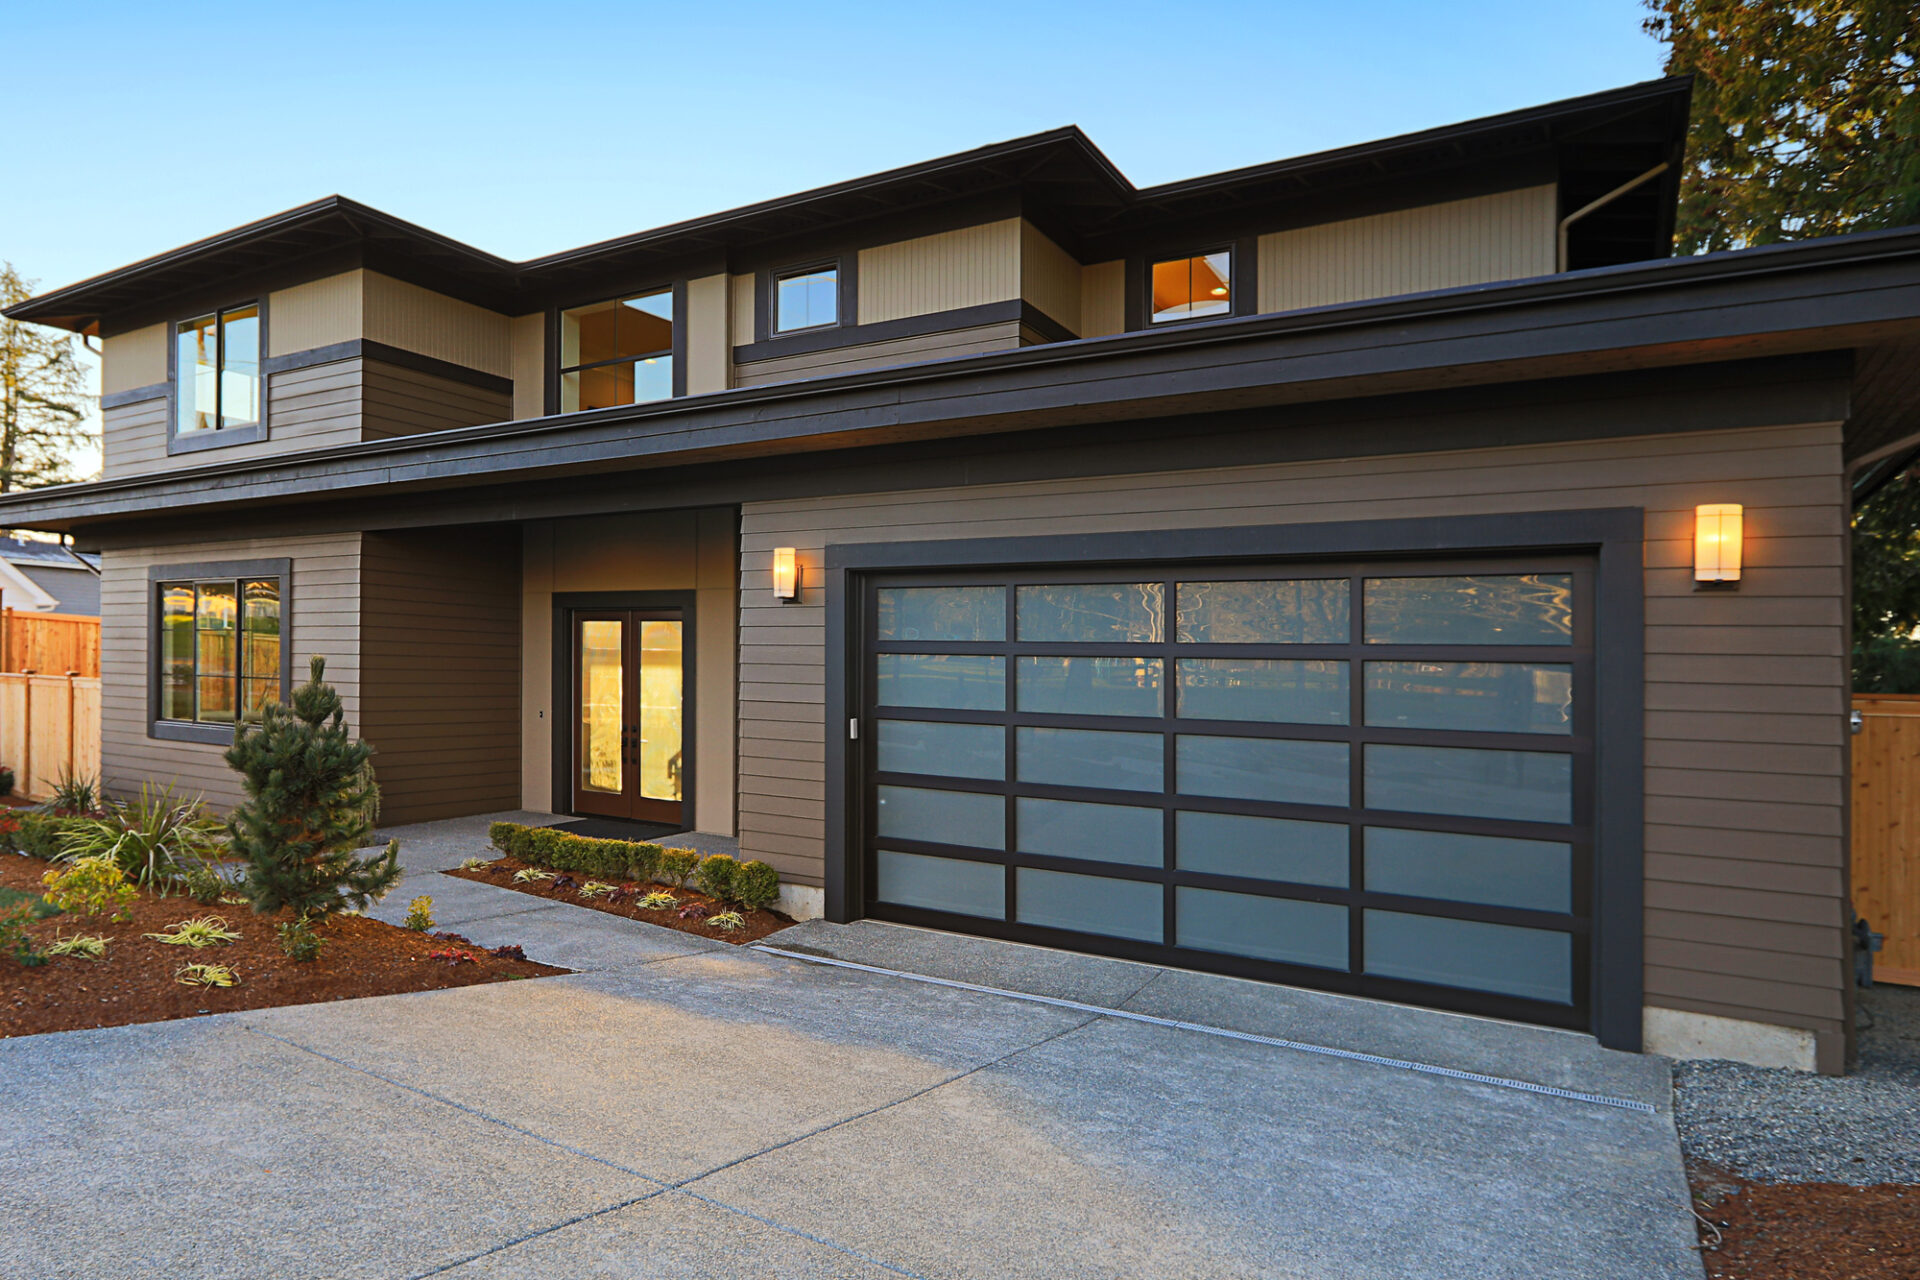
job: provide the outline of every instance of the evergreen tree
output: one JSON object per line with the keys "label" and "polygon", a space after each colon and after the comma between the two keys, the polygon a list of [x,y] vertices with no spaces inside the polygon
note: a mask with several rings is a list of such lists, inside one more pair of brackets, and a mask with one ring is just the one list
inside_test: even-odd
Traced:
{"label": "evergreen tree", "polygon": [[[75,356],[73,335],[0,317],[0,493],[74,480],[77,472],[97,469],[98,434],[89,421],[83,370]],[[32,295],[32,283],[22,278],[10,263],[0,262],[0,308],[24,301]]]}
{"label": "evergreen tree", "polygon": [[313,657],[310,680],[295,692],[291,707],[269,703],[259,727],[240,727],[224,759],[243,776],[248,801],[235,810],[228,824],[233,848],[248,861],[247,888],[254,911],[267,914],[287,906],[300,917],[329,914],[382,897],[399,880],[398,841],[391,841],[383,853],[364,860],[353,855],[370,841],[379,804],[370,759],[374,749],[348,733],[339,694],[323,681],[325,658]]}

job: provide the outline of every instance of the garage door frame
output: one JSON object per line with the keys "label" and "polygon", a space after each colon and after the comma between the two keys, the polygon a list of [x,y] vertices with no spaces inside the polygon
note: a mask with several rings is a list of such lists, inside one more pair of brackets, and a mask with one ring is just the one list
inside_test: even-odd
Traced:
{"label": "garage door frame", "polygon": [[827,658],[825,695],[827,804],[827,918],[844,922],[858,915],[865,900],[860,838],[861,788],[857,753],[849,751],[849,723],[860,712],[856,697],[866,621],[860,614],[865,575],[890,572],[1016,569],[1180,562],[1274,561],[1586,553],[1594,556],[1594,704],[1605,709],[1594,731],[1593,882],[1588,1028],[1609,1048],[1639,1049],[1642,995],[1644,590],[1642,579],[1643,511],[1639,507],[1476,516],[865,544],[829,544],[824,553]]}

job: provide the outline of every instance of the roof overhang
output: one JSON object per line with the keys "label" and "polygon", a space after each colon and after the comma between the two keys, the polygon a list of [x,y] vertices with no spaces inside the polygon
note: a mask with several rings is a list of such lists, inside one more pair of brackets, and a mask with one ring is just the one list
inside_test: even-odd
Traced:
{"label": "roof overhang", "polygon": [[[375,497],[388,502],[410,493],[965,436],[1822,351],[1920,351],[1920,227],[1596,270],[1278,315],[1215,321],[606,410],[470,427],[0,496],[0,526],[68,530],[159,517],[235,512],[265,504]],[[1920,433],[1920,396],[1856,382],[1849,436],[1890,441]],[[1891,358],[1856,362],[1860,369],[1911,367]],[[1858,406],[1877,397],[1876,418],[1863,424]]]}

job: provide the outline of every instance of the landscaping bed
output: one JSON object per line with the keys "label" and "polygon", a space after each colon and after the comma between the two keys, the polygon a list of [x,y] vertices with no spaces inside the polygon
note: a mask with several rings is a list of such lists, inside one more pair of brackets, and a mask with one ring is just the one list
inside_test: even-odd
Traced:
{"label": "landscaping bed", "polygon": [[1717,1170],[1690,1168],[1701,1225],[1702,1254],[1708,1280],[1909,1280],[1920,1275],[1920,1187],[1891,1184],[1853,1185],[1834,1183],[1759,1183]]}
{"label": "landscaping bed", "polygon": [[[589,883],[606,883],[584,874],[554,873],[551,878],[514,882],[515,873],[542,869],[510,855],[482,865],[445,870],[443,874],[625,917],[739,945],[760,940],[795,923],[791,918],[769,909],[732,907],[692,888],[667,889],[660,885],[612,881],[613,893],[582,897],[580,890]],[[723,931],[709,922],[729,909],[738,911],[744,923],[732,931]],[[673,907],[650,909],[638,905],[647,893],[666,892],[676,901]]]}
{"label": "landscaping bed", "polygon": [[[0,1037],[178,1019],[203,1014],[456,987],[569,972],[526,960],[501,957],[451,936],[417,933],[357,915],[336,915],[314,926],[324,944],[317,959],[296,962],[283,952],[276,930],[287,914],[256,915],[244,904],[202,904],[177,891],[164,897],[142,888],[125,909],[132,918],[117,923],[105,915],[50,914],[26,926],[34,945],[43,949],[58,938],[82,934],[108,939],[102,960],[55,955],[33,968],[0,958]],[[219,915],[241,937],[225,945],[197,948],[166,944],[142,935],[168,931],[183,920]],[[0,854],[0,887],[38,899],[49,862],[16,854]],[[231,987],[186,986],[175,975],[189,962],[229,967],[237,983]],[[467,954],[472,960],[433,958],[434,952]]]}

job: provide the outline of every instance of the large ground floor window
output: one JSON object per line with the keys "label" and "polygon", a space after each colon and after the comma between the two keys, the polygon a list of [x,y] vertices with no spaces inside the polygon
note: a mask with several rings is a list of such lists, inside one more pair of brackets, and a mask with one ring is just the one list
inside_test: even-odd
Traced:
{"label": "large ground floor window", "polygon": [[237,574],[232,576],[163,578],[155,583],[157,630],[156,661],[156,721],[176,724],[222,726],[259,721],[267,704],[284,699],[283,609],[285,584],[283,574]]}
{"label": "large ground floor window", "polygon": [[864,581],[860,841],[869,915],[1571,1026],[1587,1024],[1593,877],[1593,562],[1577,556],[1523,561],[1401,561],[867,577]]}

